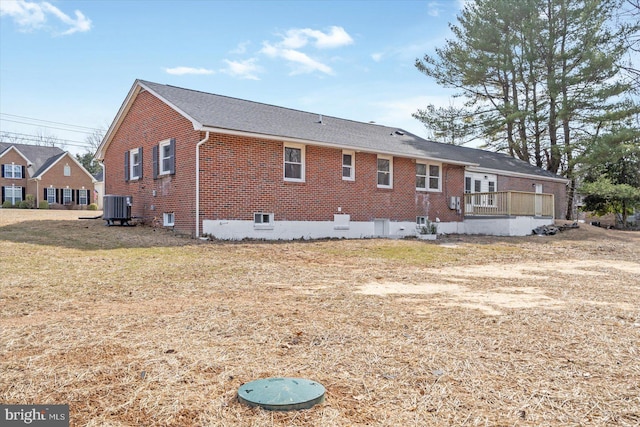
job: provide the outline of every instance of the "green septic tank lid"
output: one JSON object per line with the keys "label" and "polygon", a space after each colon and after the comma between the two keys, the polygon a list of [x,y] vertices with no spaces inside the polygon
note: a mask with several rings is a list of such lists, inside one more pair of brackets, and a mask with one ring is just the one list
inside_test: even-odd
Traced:
{"label": "green septic tank lid", "polygon": [[269,410],[284,411],[304,409],[308,409],[324,400],[325,392],[325,388],[320,384],[312,380],[299,378],[267,378],[249,382],[241,386],[238,391],[238,397],[239,401],[253,407],[257,406]]}

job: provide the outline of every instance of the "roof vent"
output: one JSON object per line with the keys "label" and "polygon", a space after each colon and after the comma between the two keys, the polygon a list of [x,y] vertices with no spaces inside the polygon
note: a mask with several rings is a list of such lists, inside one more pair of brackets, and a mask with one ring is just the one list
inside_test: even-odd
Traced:
{"label": "roof vent", "polygon": [[318,122],[316,123],[323,124],[323,119],[322,115],[319,115],[318,120]]}
{"label": "roof vent", "polygon": [[404,135],[404,134],[405,133],[400,130],[396,130],[395,132],[396,134],[401,136]]}

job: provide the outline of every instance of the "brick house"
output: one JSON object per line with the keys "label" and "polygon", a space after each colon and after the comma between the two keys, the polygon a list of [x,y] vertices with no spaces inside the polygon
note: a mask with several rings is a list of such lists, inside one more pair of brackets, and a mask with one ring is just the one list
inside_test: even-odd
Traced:
{"label": "brick house", "polygon": [[521,161],[500,154],[428,141],[397,128],[353,121],[144,81],[136,79],[97,151],[96,158],[104,164],[104,194],[133,196],[132,215],[196,237],[205,234],[224,239],[259,238],[274,239],[416,235],[417,226],[427,221],[438,221],[439,233],[476,233],[506,235],[530,234],[533,227],[551,223],[564,210],[567,180]]}
{"label": "brick house", "polygon": [[86,169],[69,153],[57,147],[41,146],[0,142],[0,190],[2,203],[9,200],[14,206],[26,199],[28,194],[33,196],[36,208],[43,199],[48,202],[51,209],[82,209],[91,204],[94,198],[94,179]]}

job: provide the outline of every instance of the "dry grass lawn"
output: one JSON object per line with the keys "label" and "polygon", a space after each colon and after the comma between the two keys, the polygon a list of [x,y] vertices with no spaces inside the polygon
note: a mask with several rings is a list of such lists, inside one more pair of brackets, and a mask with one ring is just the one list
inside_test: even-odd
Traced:
{"label": "dry grass lawn", "polygon": [[[167,231],[143,227],[105,227],[102,220],[77,220],[85,211],[0,210],[0,402],[22,404],[70,404],[71,426],[486,426],[640,426],[640,233],[606,230],[586,225],[554,236],[514,238],[449,236],[432,243],[413,240],[338,240],[303,242],[206,242],[177,237]],[[305,377],[321,382],[327,390],[326,401],[306,411],[272,412],[240,405],[235,396],[242,383],[265,377]]]}

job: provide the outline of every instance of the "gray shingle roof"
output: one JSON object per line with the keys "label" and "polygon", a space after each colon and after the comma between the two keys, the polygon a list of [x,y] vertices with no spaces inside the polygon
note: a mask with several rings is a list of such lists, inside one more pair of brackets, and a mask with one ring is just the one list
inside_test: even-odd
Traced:
{"label": "gray shingle roof", "polygon": [[206,129],[211,128],[247,132],[269,136],[297,139],[339,147],[419,159],[434,159],[460,164],[477,165],[483,168],[499,170],[548,178],[561,178],[556,175],[522,161],[503,154],[429,141],[401,129],[375,124],[354,121],[224,96],[145,81],[138,81],[141,85],[173,106]]}
{"label": "gray shingle roof", "polygon": [[37,176],[54,162],[61,156],[65,154],[65,151],[57,147],[31,145],[27,144],[19,144],[0,142],[0,154],[4,152],[13,146],[28,159],[31,163],[35,172],[32,178]]}

